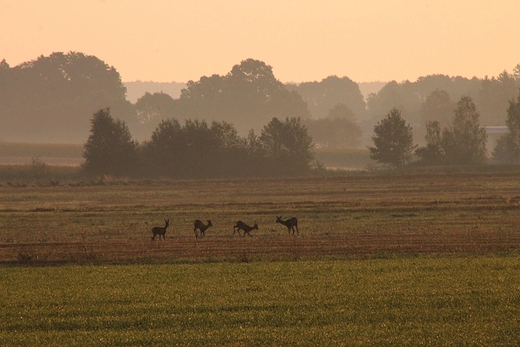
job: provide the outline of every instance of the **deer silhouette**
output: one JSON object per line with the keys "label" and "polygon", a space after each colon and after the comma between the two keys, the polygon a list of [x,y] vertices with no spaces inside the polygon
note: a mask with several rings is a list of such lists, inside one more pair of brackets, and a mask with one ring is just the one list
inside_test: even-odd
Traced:
{"label": "deer silhouette", "polygon": [[159,236],[159,241],[161,238],[161,234],[163,238],[165,241],[165,234],[167,229],[169,225],[169,219],[167,220],[165,220],[165,226],[163,227],[159,227],[157,226],[152,228],[152,234],[153,232],[152,240],[155,240],[155,238],[158,234]]}
{"label": "deer silhouette", "polygon": [[200,237],[206,236],[205,235],[205,233],[207,229],[213,225],[210,219],[206,222],[209,224],[205,225],[201,220],[195,220],[194,223],[194,232],[197,239],[198,237],[198,229],[200,232]]}
{"label": "deer silhouette", "polygon": [[283,216],[278,217],[277,215],[276,223],[279,223],[285,225],[287,228],[290,236],[292,229],[292,235],[294,235],[295,231],[299,235],[298,225],[298,221],[296,217],[293,217],[285,221],[281,219],[282,217]]}
{"label": "deer silhouette", "polygon": [[255,230],[255,229],[258,230],[258,225],[255,220],[253,227],[252,225],[252,227],[243,222],[243,221],[240,220],[236,222],[234,226],[234,231],[233,236],[237,231],[240,236],[240,230],[242,230],[244,231],[244,235],[245,237],[246,233],[250,236],[251,236],[250,231]]}

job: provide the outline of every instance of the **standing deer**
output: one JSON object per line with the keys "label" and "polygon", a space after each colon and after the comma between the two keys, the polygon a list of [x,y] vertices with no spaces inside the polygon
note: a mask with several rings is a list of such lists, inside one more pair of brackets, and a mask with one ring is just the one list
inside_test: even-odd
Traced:
{"label": "standing deer", "polygon": [[169,219],[167,220],[165,220],[165,226],[163,227],[159,227],[157,226],[152,228],[152,234],[153,232],[152,240],[155,240],[155,238],[158,234],[159,236],[159,241],[161,238],[161,234],[163,238],[165,241],[165,234],[167,229],[169,225]]}
{"label": "standing deer", "polygon": [[233,236],[237,231],[240,236],[240,230],[242,230],[244,231],[244,235],[245,237],[246,233],[250,236],[251,236],[250,231],[254,230],[258,230],[258,225],[255,220],[253,227],[252,225],[252,227],[243,222],[243,221],[240,220],[236,222],[234,226],[234,231]]}
{"label": "standing deer", "polygon": [[206,225],[200,220],[195,220],[194,223],[194,231],[196,238],[198,238],[198,234],[197,229],[200,230],[201,237],[205,236],[205,232],[208,228],[213,226],[211,220],[207,220],[208,224]]}
{"label": "standing deer", "polygon": [[295,232],[295,230],[299,236],[298,224],[297,226],[298,221],[296,217],[291,218],[285,221],[281,219],[282,217],[283,216],[278,217],[277,215],[276,217],[276,223],[279,223],[285,225],[287,228],[290,236],[291,235],[291,231],[292,229],[292,234],[293,236]]}

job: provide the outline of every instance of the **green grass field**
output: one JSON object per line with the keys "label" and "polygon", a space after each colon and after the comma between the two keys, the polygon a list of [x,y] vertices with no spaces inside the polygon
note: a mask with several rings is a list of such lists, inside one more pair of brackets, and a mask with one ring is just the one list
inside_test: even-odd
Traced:
{"label": "green grass field", "polygon": [[220,263],[163,265],[87,266],[0,268],[1,287],[0,342],[2,346],[237,346],[420,346],[516,346],[520,341],[520,265],[518,257],[478,256],[403,259],[296,262],[262,262],[246,264]]}

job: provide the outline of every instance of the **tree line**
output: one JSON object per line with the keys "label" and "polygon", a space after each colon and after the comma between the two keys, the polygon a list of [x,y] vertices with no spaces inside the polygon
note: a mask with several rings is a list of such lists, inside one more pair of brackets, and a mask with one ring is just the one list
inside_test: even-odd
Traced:
{"label": "tree line", "polygon": [[405,120],[412,125],[415,138],[422,144],[427,131],[426,122],[439,121],[442,128],[448,124],[455,101],[465,95],[471,97],[480,112],[481,125],[504,125],[504,112],[510,99],[514,98],[520,86],[520,63],[511,73],[504,71],[497,76],[482,79],[433,75],[421,77],[415,81],[389,82],[379,92],[370,94],[365,101],[357,83],[346,77],[329,76],[320,81],[284,84],[276,79],[270,66],[261,61],[247,59],[233,66],[227,74],[206,76],[194,81],[188,81],[179,98],[174,99],[166,93],[146,93],[133,104],[126,99],[126,90],[116,69],[96,57],[77,52],[62,53],[57,52],[11,67],[4,59],[0,64],[0,139],[5,141],[54,142],[83,143],[89,134],[89,121],[94,111],[109,107],[112,116],[125,121],[135,139],[145,142],[161,121],[173,118],[183,122],[189,119],[202,119],[233,124],[237,131],[244,137],[252,127],[258,133],[271,119],[300,118],[318,148],[363,148],[371,144],[370,136],[374,127],[391,108],[398,108]]}
{"label": "tree line", "polygon": [[240,136],[233,125],[224,121],[213,121],[209,124],[203,120],[186,120],[183,125],[175,118],[162,120],[153,132],[150,140],[140,143],[132,138],[128,126],[124,121],[112,118],[109,108],[96,111],[91,121],[91,133],[84,147],[85,163],[83,167],[86,173],[93,175],[135,176],[181,178],[257,177],[288,176],[300,176],[308,174],[312,168],[313,155],[311,138],[298,118],[287,118],[283,120],[273,117],[263,128],[258,137],[252,129],[246,137]]}
{"label": "tree line", "polygon": [[[471,96],[462,96],[452,111],[451,122],[447,121],[444,125],[438,120],[427,121],[426,126],[425,145],[420,147],[413,142],[413,126],[405,121],[400,110],[393,107],[388,114],[374,126],[374,132],[372,139],[374,145],[369,147],[371,158],[380,163],[390,167],[400,168],[412,163],[416,165],[470,165],[481,165],[486,163],[487,159],[486,141],[487,137],[485,129],[480,122],[481,116]],[[517,99],[509,100],[506,121],[508,132],[500,138],[497,145],[492,154],[493,159],[499,163],[520,164],[520,92]],[[436,97],[438,108],[449,110],[449,104],[445,104],[442,97]],[[437,96],[442,96],[444,93],[438,91]]]}

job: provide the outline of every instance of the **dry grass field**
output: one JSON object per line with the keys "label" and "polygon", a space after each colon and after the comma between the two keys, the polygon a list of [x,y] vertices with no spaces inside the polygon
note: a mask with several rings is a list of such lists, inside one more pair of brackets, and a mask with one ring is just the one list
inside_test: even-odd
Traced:
{"label": "dry grass field", "polygon": [[[7,264],[196,262],[335,259],[411,256],[421,254],[514,253],[520,250],[520,174],[473,174],[442,175],[398,175],[394,176],[354,175],[347,177],[323,178],[183,181],[138,181],[105,179],[99,182],[76,182],[53,184],[32,184],[16,185],[2,183],[0,187],[0,262]],[[256,221],[260,230],[253,230],[250,236],[232,235],[235,220],[242,220],[251,225]],[[298,218],[299,235],[290,236],[285,226],[275,223],[277,216]],[[205,237],[196,239],[193,232],[194,219],[211,220],[214,226],[207,231]],[[152,226],[163,226],[165,218],[171,221],[164,240],[151,241]]]}

